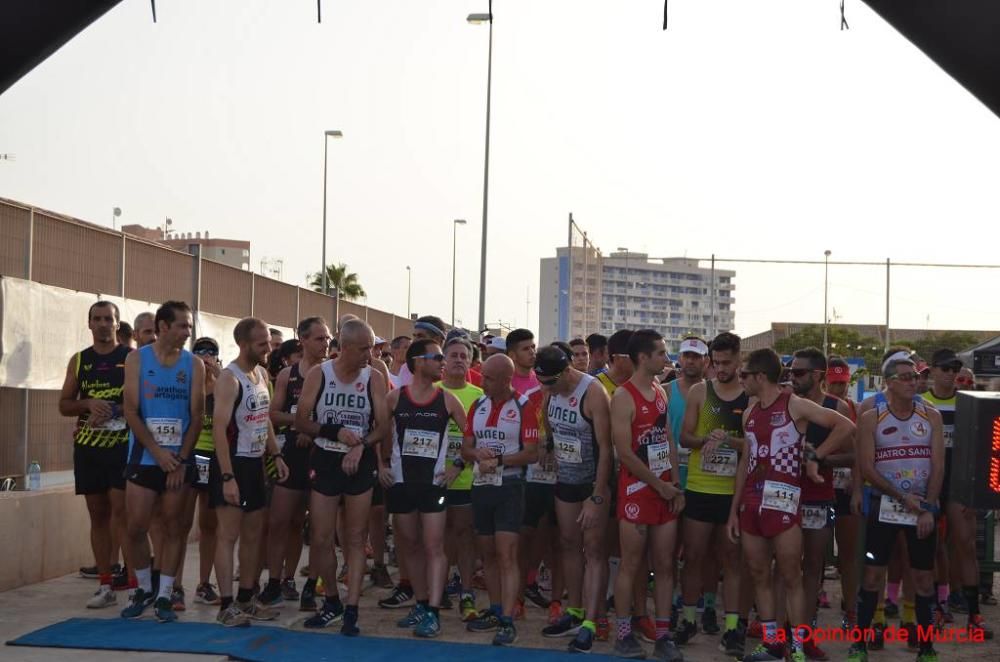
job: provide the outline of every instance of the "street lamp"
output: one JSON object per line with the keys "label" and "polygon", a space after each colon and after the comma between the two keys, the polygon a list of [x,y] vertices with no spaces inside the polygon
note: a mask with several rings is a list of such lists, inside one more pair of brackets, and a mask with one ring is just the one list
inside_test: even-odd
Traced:
{"label": "street lamp", "polygon": [[824,320],[823,333],[823,351],[825,356],[828,352],[828,324],[829,320],[828,315],[828,264],[831,251],[828,249],[824,251]]}
{"label": "street lamp", "polygon": [[452,291],[452,310],[451,321],[453,328],[455,325],[455,296],[456,286],[457,244],[457,229],[458,225],[466,225],[466,220],[462,219],[455,219],[453,222],[453,268]]}
{"label": "street lamp", "polygon": [[412,275],[411,268],[408,264],[406,267],[407,273],[407,318],[411,320],[411,277]]}
{"label": "street lamp", "polygon": [[328,294],[328,278],[326,253],[327,243],[327,174],[328,138],[332,137],[338,139],[343,137],[342,131],[337,130],[326,130],[324,133],[324,164],[323,187],[323,216],[322,239],[322,290],[323,294]]}
{"label": "street lamp", "polygon": [[617,251],[625,253],[625,266],[624,287],[625,291],[624,296],[624,312],[623,316],[624,320],[624,328],[628,327],[628,278],[629,256],[629,249],[626,247],[618,247]]}
{"label": "street lamp", "polygon": [[113,230],[116,230],[116,219],[121,216],[122,212],[121,208],[117,207],[113,207]]}
{"label": "street lamp", "polygon": [[489,13],[484,14],[480,13],[468,15],[467,21],[472,24],[489,23],[488,48],[488,69],[486,107],[486,118],[483,195],[480,279],[478,322],[478,328],[485,328],[485,304],[486,282],[487,248],[488,191],[489,171],[490,129],[492,58],[492,27],[493,23],[492,8],[491,0],[489,6]]}

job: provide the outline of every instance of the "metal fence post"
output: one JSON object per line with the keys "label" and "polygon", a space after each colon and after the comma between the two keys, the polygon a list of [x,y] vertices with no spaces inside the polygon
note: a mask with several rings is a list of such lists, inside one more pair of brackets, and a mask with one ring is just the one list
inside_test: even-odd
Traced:
{"label": "metal fence post", "polygon": [[194,250],[193,257],[194,285],[193,289],[195,318],[195,328],[192,334],[192,343],[198,336],[197,321],[197,317],[200,313],[201,307],[201,291],[202,269],[202,253],[200,244],[191,245]]}
{"label": "metal fence post", "polygon": [[126,262],[127,238],[123,229],[121,232],[121,239],[120,278],[120,296],[124,299],[125,297],[126,281]]}
{"label": "metal fence post", "polygon": [[[27,478],[27,472],[30,461],[28,453],[29,449],[30,429],[30,388],[25,387],[24,392],[22,417],[23,415],[22,435],[24,474]],[[33,279],[33,253],[34,223],[35,209],[31,206],[29,214],[29,232],[28,230],[25,271],[26,279],[30,281]]]}

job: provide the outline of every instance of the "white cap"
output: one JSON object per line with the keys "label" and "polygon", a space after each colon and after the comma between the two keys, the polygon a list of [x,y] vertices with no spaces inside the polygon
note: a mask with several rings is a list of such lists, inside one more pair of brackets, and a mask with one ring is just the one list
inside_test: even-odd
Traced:
{"label": "white cap", "polygon": [[703,356],[708,354],[708,347],[702,340],[695,338],[684,339],[680,345],[679,353],[690,352],[696,353]]}
{"label": "white cap", "polygon": [[496,349],[502,352],[506,352],[507,348],[506,340],[501,337],[493,337],[489,343],[489,347]]}
{"label": "white cap", "polygon": [[373,345],[376,346],[383,344],[385,344],[387,341],[382,338],[378,336],[375,336]]}

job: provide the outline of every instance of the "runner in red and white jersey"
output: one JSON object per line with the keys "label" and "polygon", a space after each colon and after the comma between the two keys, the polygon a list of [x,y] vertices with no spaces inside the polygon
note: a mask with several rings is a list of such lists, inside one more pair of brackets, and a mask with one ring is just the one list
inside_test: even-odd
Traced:
{"label": "runner in red and white jersey", "polygon": [[[854,431],[853,423],[833,410],[782,391],[777,384],[783,370],[780,359],[772,349],[751,351],[739,376],[748,395],[756,399],[742,418],[748,451],[741,456],[736,478],[735,493],[727,526],[731,540],[741,539],[745,559],[754,583],[758,613],[764,629],[763,644],[743,659],[752,662],[784,659],[784,645],[778,644],[772,559],[776,558],[777,571],[784,582],[789,621],[794,625],[791,661],[805,661],[803,646],[808,626],[802,583],[802,535],[799,523],[799,509],[804,463],[809,478],[818,483],[825,481],[818,473],[819,463],[829,455],[847,446]],[[815,451],[803,447],[804,434],[810,422],[831,430],[829,436]]]}

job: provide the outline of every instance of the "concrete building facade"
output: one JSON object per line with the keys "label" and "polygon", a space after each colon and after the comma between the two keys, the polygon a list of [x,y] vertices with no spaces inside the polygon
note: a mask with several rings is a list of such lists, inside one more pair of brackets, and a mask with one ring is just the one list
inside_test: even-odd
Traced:
{"label": "concrete building facade", "polygon": [[121,230],[127,234],[142,238],[174,249],[196,255],[200,251],[203,258],[245,270],[250,270],[250,241],[210,238],[208,231],[180,233],[170,232],[165,233],[163,228],[147,228],[141,225],[124,225]]}

